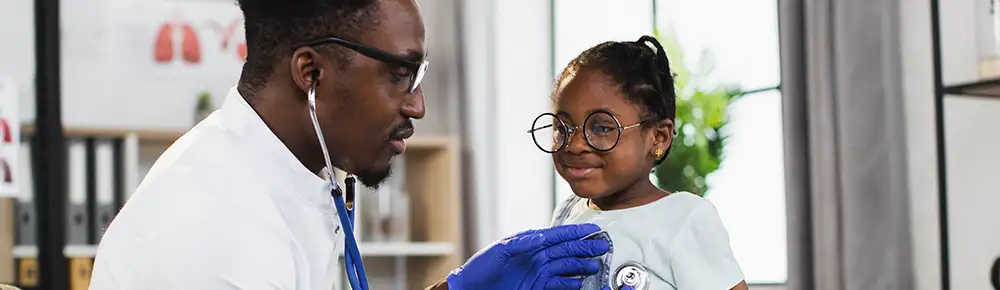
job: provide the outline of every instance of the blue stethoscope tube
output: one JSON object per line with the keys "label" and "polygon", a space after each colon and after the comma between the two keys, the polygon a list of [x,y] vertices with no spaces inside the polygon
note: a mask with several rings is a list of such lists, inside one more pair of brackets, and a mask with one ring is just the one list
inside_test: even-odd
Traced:
{"label": "blue stethoscope tube", "polygon": [[[345,263],[345,268],[348,280],[353,290],[369,290],[365,270],[353,229],[354,223],[354,217],[353,204],[355,180],[354,176],[348,176],[345,180],[347,191],[346,196],[340,187],[333,173],[334,170],[322,131],[319,125],[316,113],[316,105],[315,92],[316,84],[315,80],[308,93],[308,104],[310,116],[318,139],[323,152],[327,170],[332,187],[331,196],[334,202],[340,222],[345,234],[345,247],[344,251]],[[352,208],[348,209],[344,199],[351,199]]]}
{"label": "blue stethoscope tube", "polygon": [[[334,188],[331,194],[345,233],[345,263],[348,280],[354,290],[369,290],[365,270],[363,263],[353,230],[354,222],[354,209],[348,209],[344,201],[345,197],[349,199],[353,199],[354,193],[354,176],[348,176],[345,180],[347,191],[346,196],[341,192],[339,188]],[[353,203],[353,200],[349,202]]]}

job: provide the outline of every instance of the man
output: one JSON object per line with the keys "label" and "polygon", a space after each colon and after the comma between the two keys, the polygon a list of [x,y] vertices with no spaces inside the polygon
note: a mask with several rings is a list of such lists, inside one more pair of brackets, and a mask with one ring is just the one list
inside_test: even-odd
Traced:
{"label": "man", "polygon": [[[90,289],[302,289],[334,289],[334,277],[342,274],[337,258],[344,245],[343,231],[332,201],[330,184],[319,176],[326,163],[307,105],[308,95],[315,93],[318,122],[333,166],[355,174],[364,185],[374,188],[388,176],[392,157],[404,151],[407,138],[414,134],[411,120],[421,118],[426,114],[420,84],[425,67],[424,25],[414,0],[297,0],[238,0],[245,17],[248,57],[238,85],[227,97],[222,107],[174,143],[159,159],[103,236],[97,252]],[[579,289],[580,281],[570,277],[596,273],[597,262],[587,258],[604,254],[610,247],[607,242],[579,239],[600,229],[591,224],[529,231],[510,237],[481,252],[431,289]]]}

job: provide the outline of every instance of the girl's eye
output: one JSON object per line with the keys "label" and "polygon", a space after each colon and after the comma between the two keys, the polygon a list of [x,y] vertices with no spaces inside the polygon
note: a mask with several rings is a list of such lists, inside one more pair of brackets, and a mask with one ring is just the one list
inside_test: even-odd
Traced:
{"label": "girl's eye", "polygon": [[591,133],[606,134],[616,129],[612,127],[604,125],[596,124],[595,124],[591,126]]}

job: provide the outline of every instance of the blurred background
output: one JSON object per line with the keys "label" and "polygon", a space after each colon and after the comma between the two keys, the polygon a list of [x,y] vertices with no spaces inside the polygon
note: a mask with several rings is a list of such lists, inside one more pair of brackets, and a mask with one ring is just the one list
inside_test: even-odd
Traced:
{"label": "blurred background", "polygon": [[[418,0],[425,20],[431,64],[424,86],[428,111],[391,182],[377,193],[361,195],[359,236],[375,289],[422,289],[495,240],[526,229],[548,226],[555,205],[573,193],[525,132],[537,114],[549,111],[553,79],[575,55],[600,42],[655,35],[667,48],[677,78],[679,134],[668,161],[650,177],[664,188],[699,193],[716,205],[731,236],[731,245],[752,289],[1000,289],[1000,214],[995,209],[1000,203],[1000,61],[1000,20],[995,12],[996,0],[904,0]],[[93,256],[102,231],[155,160],[179,136],[220,105],[227,91],[237,82],[246,52],[240,10],[229,0],[0,0],[0,123],[4,136],[0,160],[5,178],[0,191],[0,282],[33,288],[43,279],[65,279],[71,289],[86,289]],[[64,258],[69,270],[46,275],[37,257],[45,250]],[[64,231],[65,241],[45,240],[46,231]]]}

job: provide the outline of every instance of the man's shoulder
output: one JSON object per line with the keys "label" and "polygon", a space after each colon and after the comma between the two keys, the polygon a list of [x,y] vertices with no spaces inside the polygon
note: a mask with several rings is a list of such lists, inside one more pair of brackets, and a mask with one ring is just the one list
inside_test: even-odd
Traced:
{"label": "man's shoulder", "polygon": [[[232,286],[226,283],[236,283],[246,285],[283,285],[273,289],[293,289],[295,284],[295,259],[296,248],[292,237],[277,227],[251,220],[238,221],[236,217],[229,219],[219,216],[209,218],[191,219],[181,225],[159,233],[156,237],[142,243],[139,237],[128,237],[124,240],[114,240],[122,243],[102,243],[95,261],[93,279],[115,284],[128,285],[127,289],[159,289],[172,283],[183,283],[176,286],[191,285]],[[161,289],[182,289],[166,287]],[[213,289],[230,289],[225,287]]]}
{"label": "man's shoulder", "polygon": [[249,167],[245,165],[246,160],[240,156],[238,142],[223,129],[209,124],[200,124],[173,143],[158,157],[149,169],[136,192],[138,193],[151,190],[168,190],[173,191],[180,186],[185,191],[216,191],[230,188],[234,184],[238,184],[235,180]]}

